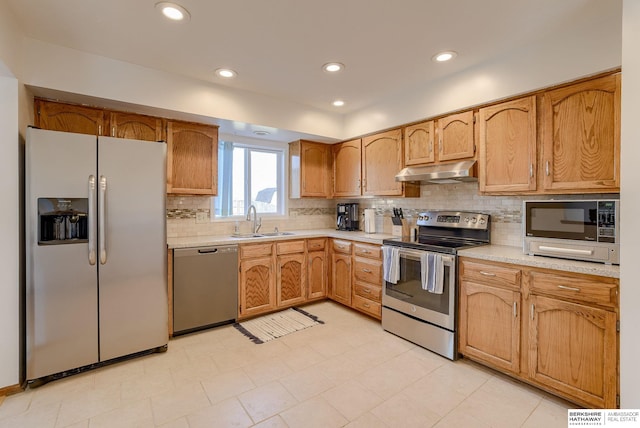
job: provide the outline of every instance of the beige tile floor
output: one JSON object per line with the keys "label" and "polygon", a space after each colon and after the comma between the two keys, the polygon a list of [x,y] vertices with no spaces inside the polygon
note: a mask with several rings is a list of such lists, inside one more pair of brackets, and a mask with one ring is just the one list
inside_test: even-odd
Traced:
{"label": "beige tile floor", "polygon": [[57,381],[6,398],[0,407],[0,428],[11,427],[119,427],[323,427],[501,427],[550,428],[567,426],[567,409],[575,406],[465,360],[452,362],[383,331],[378,322],[332,302],[321,302],[304,308],[327,322],[258,346],[254,344],[232,327],[227,326],[177,338],[170,342],[168,352],[135,359]]}

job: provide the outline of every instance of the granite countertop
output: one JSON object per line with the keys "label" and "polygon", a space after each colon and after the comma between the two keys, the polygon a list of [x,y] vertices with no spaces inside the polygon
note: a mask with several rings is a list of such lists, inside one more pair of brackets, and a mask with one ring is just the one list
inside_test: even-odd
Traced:
{"label": "granite countertop", "polygon": [[619,278],[619,266],[611,265],[607,265],[602,263],[586,262],[539,256],[531,256],[523,253],[522,247],[518,247],[499,245],[486,245],[458,251],[459,256],[499,262],[510,263],[534,267],[566,271],[615,278]]}
{"label": "granite countertop", "polygon": [[284,240],[313,238],[320,237],[328,237],[375,244],[382,244],[383,239],[393,238],[395,236],[380,233],[372,234],[359,231],[340,231],[332,229],[317,229],[315,230],[302,230],[286,231],[293,233],[290,235],[272,236],[264,237],[244,237],[238,238],[226,235],[189,236],[189,237],[168,238],[167,243],[169,249],[222,245],[255,243]]}

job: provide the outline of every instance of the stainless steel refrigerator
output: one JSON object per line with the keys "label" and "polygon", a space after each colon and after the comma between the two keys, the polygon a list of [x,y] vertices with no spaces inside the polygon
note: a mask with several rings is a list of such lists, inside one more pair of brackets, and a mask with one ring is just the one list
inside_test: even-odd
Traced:
{"label": "stainless steel refrigerator", "polygon": [[26,142],[25,220],[26,224],[26,351],[27,380],[32,380],[148,350],[161,350],[168,342],[166,219],[165,209],[166,183],[166,144],[52,131],[28,128]]}

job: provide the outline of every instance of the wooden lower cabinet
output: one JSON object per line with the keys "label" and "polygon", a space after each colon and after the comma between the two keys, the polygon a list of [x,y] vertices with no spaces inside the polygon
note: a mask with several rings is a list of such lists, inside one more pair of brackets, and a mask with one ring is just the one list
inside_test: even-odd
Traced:
{"label": "wooden lower cabinet", "polygon": [[239,281],[240,279],[239,314],[240,318],[271,311],[276,308],[275,283],[275,272],[273,258],[269,256],[259,258],[243,260],[240,261],[240,270]]}
{"label": "wooden lower cabinet", "polygon": [[617,408],[619,355],[617,326],[618,316],[618,294],[619,280],[610,278],[486,261],[460,257],[459,351],[464,356],[513,376],[588,408]]}
{"label": "wooden lower cabinet", "polygon": [[305,257],[304,253],[297,254],[279,255],[277,258],[277,306],[280,307],[303,303],[306,299],[305,284],[306,286],[306,270]]}
{"label": "wooden lower cabinet", "polygon": [[516,291],[468,281],[461,281],[460,296],[459,348],[461,353],[518,375],[520,367],[520,308],[521,294]]}
{"label": "wooden lower cabinet", "polygon": [[332,259],[332,263],[331,292],[330,297],[334,300],[347,306],[351,306],[351,302],[352,262],[350,254],[333,253],[331,257]]}
{"label": "wooden lower cabinet", "polygon": [[615,312],[547,297],[533,295],[529,297],[530,308],[529,347],[529,377],[539,383],[577,399],[583,405],[593,408],[616,408],[617,382],[617,340],[616,325],[617,317]]}
{"label": "wooden lower cabinet", "polygon": [[326,244],[327,240],[323,238],[321,239],[311,239],[307,241],[307,300],[326,298],[329,279],[329,263],[327,255]]}

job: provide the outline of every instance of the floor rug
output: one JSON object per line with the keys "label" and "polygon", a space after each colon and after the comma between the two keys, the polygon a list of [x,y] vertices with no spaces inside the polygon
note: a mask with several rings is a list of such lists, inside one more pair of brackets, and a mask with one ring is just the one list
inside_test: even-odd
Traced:
{"label": "floor rug", "polygon": [[258,345],[283,336],[293,332],[302,330],[324,322],[320,320],[315,316],[299,308],[291,308],[276,313],[265,315],[260,317],[234,324],[233,326]]}

